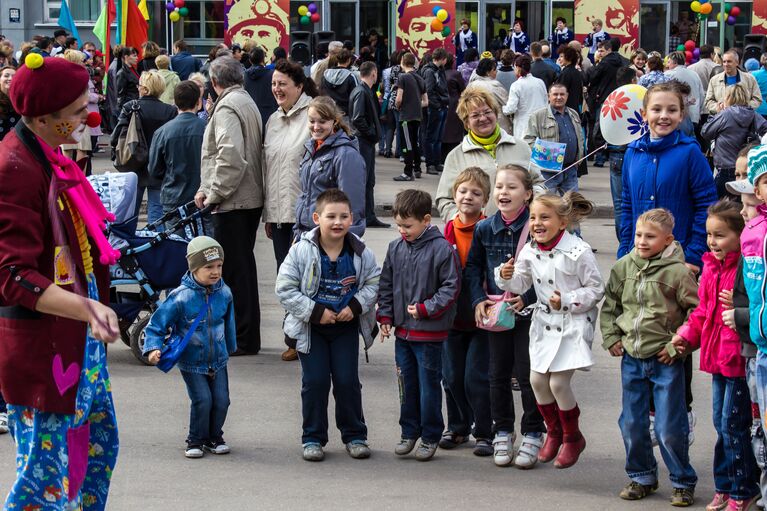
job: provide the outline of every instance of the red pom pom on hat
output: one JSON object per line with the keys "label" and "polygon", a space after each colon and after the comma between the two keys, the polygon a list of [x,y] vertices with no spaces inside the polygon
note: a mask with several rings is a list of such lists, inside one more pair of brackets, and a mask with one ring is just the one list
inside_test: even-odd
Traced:
{"label": "red pom pom on hat", "polygon": [[26,65],[22,65],[14,76],[10,86],[9,96],[15,111],[24,116],[33,117],[52,114],[61,110],[73,103],[87,90],[90,77],[85,67],[68,61],[62,58],[43,58],[42,63],[33,58],[32,68]]}
{"label": "red pom pom on hat", "polygon": [[95,128],[101,125],[102,118],[99,112],[90,112],[87,117],[86,123],[89,128]]}

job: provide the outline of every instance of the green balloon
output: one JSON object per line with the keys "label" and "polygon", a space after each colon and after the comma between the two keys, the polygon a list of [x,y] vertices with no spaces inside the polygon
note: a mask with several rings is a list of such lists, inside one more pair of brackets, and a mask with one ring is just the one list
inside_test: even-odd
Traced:
{"label": "green balloon", "polygon": [[310,24],[310,17],[305,15],[306,16],[301,16],[300,21],[300,22],[302,25],[306,25]]}
{"label": "green balloon", "polygon": [[730,12],[732,7],[730,3],[725,3],[724,6],[724,11],[729,13]]}
{"label": "green balloon", "polygon": [[677,47],[677,51],[685,51],[685,47],[684,44],[679,44]]}
{"label": "green balloon", "polygon": [[186,7],[181,7],[179,10],[179,14],[183,17],[184,17],[188,16],[189,12],[188,8]]}
{"label": "green balloon", "polygon": [[444,27],[441,33],[445,37],[449,36],[451,32],[449,26],[444,26]]}

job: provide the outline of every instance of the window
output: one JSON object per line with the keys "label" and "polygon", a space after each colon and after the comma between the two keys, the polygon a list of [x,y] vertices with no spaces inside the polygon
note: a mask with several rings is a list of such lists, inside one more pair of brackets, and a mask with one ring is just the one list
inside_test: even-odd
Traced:
{"label": "window", "polygon": [[[89,22],[96,21],[101,11],[101,0],[69,0],[68,4],[70,9],[71,14],[74,20],[78,22],[82,21]],[[46,8],[47,22],[56,22],[60,14],[61,0],[53,1],[47,0],[45,4]]]}

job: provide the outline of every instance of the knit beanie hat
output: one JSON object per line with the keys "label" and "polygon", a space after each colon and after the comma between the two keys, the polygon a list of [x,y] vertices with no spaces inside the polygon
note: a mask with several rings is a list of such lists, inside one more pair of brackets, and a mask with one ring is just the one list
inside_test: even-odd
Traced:
{"label": "knit beanie hat", "polygon": [[759,69],[760,68],[760,64],[758,60],[754,58],[751,58],[746,61],[744,65],[745,69],[749,72],[753,72]]}
{"label": "knit beanie hat", "polygon": [[767,174],[767,145],[760,145],[755,147],[748,152],[748,179],[755,187],[757,181],[762,175]]}
{"label": "knit beanie hat", "polygon": [[220,244],[212,238],[207,236],[197,236],[188,244],[186,257],[188,262],[189,270],[193,272],[211,262],[218,260],[224,260],[224,253]]}
{"label": "knit beanie hat", "polygon": [[26,58],[24,65],[20,66],[11,83],[9,96],[14,109],[23,116],[36,117],[55,113],[70,105],[81,96],[87,90],[90,77],[85,67],[68,61],[62,58],[45,58],[38,54],[29,53]]}

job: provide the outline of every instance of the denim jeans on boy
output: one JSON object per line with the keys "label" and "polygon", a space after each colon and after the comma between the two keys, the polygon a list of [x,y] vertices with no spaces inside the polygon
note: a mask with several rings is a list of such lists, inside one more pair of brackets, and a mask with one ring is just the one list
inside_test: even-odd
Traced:
{"label": "denim jeans on boy", "polygon": [[489,355],[487,333],[478,329],[467,331],[451,329],[447,341],[443,342],[442,361],[442,374],[447,406],[447,430],[462,436],[473,434],[475,438],[491,439],[492,424],[490,410],[490,391],[488,375]]}
{"label": "denim jeans on boy", "polygon": [[610,184],[611,194],[614,211],[614,220],[616,236],[620,240],[620,225],[622,197],[622,169],[625,152],[610,150],[609,153],[610,175]]}
{"label": "denim jeans on boy", "polygon": [[441,437],[444,425],[442,410],[442,388],[440,383],[442,375],[442,343],[409,341],[397,337],[395,344],[395,358],[397,367],[400,401],[400,422],[402,438],[411,439],[421,438],[425,443],[437,443]]}
{"label": "denim jeans on boy", "polygon": [[362,409],[361,386],[358,373],[359,346],[358,319],[349,322],[332,325],[311,325],[311,342],[309,354],[299,353],[302,370],[302,387],[301,391],[303,423],[302,443],[318,443],[324,446],[328,441],[328,405],[331,381],[335,403],[335,414],[336,424],[342,435],[342,442],[348,443],[354,440],[366,440],[367,432]]}
{"label": "denim jeans on boy", "polygon": [[679,362],[668,365],[662,363],[654,356],[647,359],[639,359],[624,353],[621,364],[622,392],[622,411],[619,421],[626,451],[626,472],[631,480],[644,485],[654,484],[658,477],[658,467],[653,452],[649,429],[649,418],[650,406],[647,397],[652,387],[655,404],[655,430],[662,457],[669,471],[672,486],[676,488],[696,487],[697,476],[689,461],[689,426],[685,402],[685,376],[683,363]]}
{"label": "denim jeans on boy", "polygon": [[428,119],[426,126],[425,142],[423,151],[426,161],[426,166],[436,166],[442,163],[441,158],[441,147],[447,113],[447,108],[439,109],[429,107],[428,112]]}
{"label": "denim jeans on boy", "polygon": [[573,167],[566,171],[561,173],[557,171],[540,171],[545,181],[545,187],[551,192],[557,193],[561,196],[568,191],[578,191],[578,184],[577,167]]}
{"label": "denim jeans on boy", "polygon": [[181,371],[191,402],[189,433],[187,440],[188,445],[200,446],[207,442],[223,442],[223,433],[222,429],[225,421],[230,403],[228,384],[228,374],[227,367],[224,367],[213,375],[203,374]]}
{"label": "denim jeans on boy", "polygon": [[758,478],[758,469],[751,447],[750,428],[752,423],[751,416],[751,404],[746,378],[731,378],[716,374],[712,374],[712,384],[713,420],[717,435],[714,453],[714,484],[717,492],[729,494],[731,498],[738,500],[750,499],[759,493]]}

